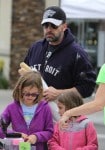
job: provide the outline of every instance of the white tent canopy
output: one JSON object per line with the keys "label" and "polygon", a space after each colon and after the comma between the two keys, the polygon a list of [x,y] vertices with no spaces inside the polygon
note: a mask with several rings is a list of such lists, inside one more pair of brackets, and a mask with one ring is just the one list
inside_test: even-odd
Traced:
{"label": "white tent canopy", "polygon": [[105,19],[105,0],[61,0],[61,8],[65,11],[67,18],[71,18],[86,19]]}

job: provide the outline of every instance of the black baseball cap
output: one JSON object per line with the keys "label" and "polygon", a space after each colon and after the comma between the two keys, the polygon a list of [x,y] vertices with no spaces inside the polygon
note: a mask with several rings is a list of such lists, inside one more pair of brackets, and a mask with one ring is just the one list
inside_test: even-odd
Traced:
{"label": "black baseball cap", "polygon": [[59,26],[61,24],[66,22],[66,15],[64,11],[59,7],[55,6],[50,6],[52,7],[47,7],[49,8],[45,9],[43,16],[43,18],[41,23],[43,26],[43,24],[48,22],[53,24],[57,26]]}

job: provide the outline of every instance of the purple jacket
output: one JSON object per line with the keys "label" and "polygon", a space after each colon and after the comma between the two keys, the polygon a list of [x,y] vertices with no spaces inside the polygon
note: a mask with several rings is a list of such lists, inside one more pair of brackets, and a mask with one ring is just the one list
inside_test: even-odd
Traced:
{"label": "purple jacket", "polygon": [[70,123],[70,124],[68,129],[64,131],[63,130],[61,131],[59,127],[59,126],[58,122],[55,126],[53,137],[48,141],[48,146],[49,148],[47,149],[52,150],[98,150],[98,145],[97,134],[94,126],[92,122],[88,121],[90,120],[88,119],[84,116],[79,116],[81,117],[78,117],[75,123]]}
{"label": "purple jacket", "polygon": [[46,40],[46,39],[35,42],[30,48],[24,62],[33,68],[36,67],[39,72],[40,70],[41,74],[48,85],[48,86],[52,86],[57,89],[66,89],[74,87],[78,90],[83,97],[87,97],[91,95],[94,89],[95,85],[96,75],[94,71],[88,58],[87,54],[81,46],[77,43],[76,43],[72,34],[68,28],[65,32],[65,36],[62,42],[56,47],[55,48],[55,52],[54,50],[52,54],[46,61],[46,54],[48,47],[48,43]]}
{"label": "purple jacket", "polygon": [[[51,137],[53,133],[53,122],[52,115],[51,111],[47,102],[43,100],[43,101],[40,102],[37,108],[34,116],[31,122],[29,127],[28,128],[24,119],[22,109],[20,103],[15,101],[13,103],[9,104],[5,110],[2,114],[2,115],[8,124],[8,126],[11,122],[12,126],[13,132],[22,132],[29,135],[31,134],[35,134],[36,135],[38,140],[36,144],[36,150],[44,150],[44,147],[46,143]],[[0,128],[0,137],[3,138],[4,136],[2,131]]]}

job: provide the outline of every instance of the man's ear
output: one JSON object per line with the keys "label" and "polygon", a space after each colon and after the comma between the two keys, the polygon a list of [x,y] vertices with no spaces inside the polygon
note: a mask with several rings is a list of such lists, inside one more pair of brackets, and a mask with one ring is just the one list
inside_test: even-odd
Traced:
{"label": "man's ear", "polygon": [[64,23],[63,26],[63,30],[64,32],[67,28],[67,23]]}

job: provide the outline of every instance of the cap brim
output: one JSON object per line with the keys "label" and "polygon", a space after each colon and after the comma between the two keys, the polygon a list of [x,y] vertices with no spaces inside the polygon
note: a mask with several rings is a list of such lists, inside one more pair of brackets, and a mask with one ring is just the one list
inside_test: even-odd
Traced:
{"label": "cap brim", "polygon": [[62,24],[62,20],[59,20],[51,18],[45,18],[47,19],[43,19],[41,23],[43,26],[43,24],[48,22],[53,24],[57,26],[61,25]]}

